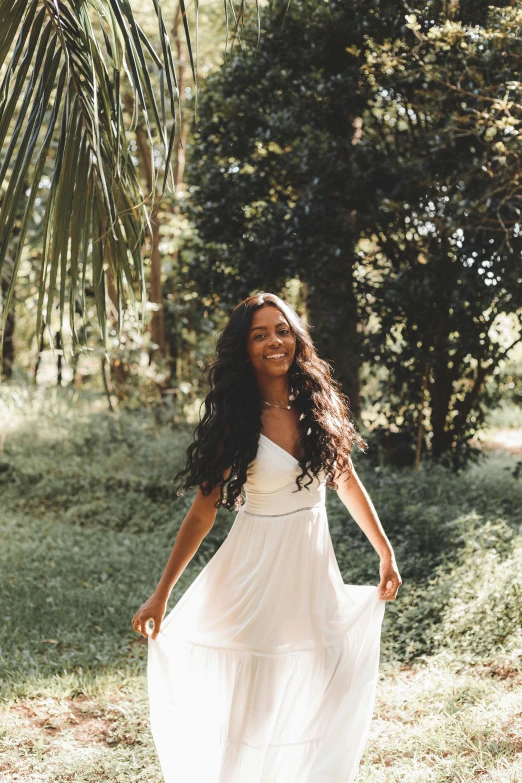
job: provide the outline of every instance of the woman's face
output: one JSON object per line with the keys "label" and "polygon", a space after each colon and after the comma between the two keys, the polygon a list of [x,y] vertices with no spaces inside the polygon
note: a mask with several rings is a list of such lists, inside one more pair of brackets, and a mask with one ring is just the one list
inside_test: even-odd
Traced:
{"label": "woman's face", "polygon": [[254,311],[251,321],[249,333],[247,337],[247,355],[250,360],[253,369],[256,373],[277,376],[283,375],[287,373],[294,359],[296,342],[286,318],[278,308],[269,305],[265,305]]}

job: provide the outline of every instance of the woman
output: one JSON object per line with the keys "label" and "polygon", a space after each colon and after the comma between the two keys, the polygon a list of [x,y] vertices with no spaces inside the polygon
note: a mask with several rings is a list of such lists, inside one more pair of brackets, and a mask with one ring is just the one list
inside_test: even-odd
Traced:
{"label": "woman", "polygon": [[[291,307],[274,294],[260,293],[247,298],[235,308],[217,343],[217,357],[209,372],[210,388],[194,442],[188,448],[186,466],[174,479],[186,478],[177,491],[198,486],[196,497],[180,528],[169,560],[155,591],[134,616],[133,627],[149,639],[148,676],[151,728],[166,783],[349,783],[354,779],[364,747],[373,711],[385,601],[395,599],[401,582],[392,547],[349,456],[354,443],[365,449],[367,443],[356,433],[344,398],[331,378],[329,365],[318,357],[306,327]],[[333,487],[380,556],[380,586],[345,585],[332,548],[325,507],[325,486]],[[172,588],[213,525],[219,505],[238,511],[227,538],[164,620],[167,601]],[[239,500],[244,487],[247,500]]]}

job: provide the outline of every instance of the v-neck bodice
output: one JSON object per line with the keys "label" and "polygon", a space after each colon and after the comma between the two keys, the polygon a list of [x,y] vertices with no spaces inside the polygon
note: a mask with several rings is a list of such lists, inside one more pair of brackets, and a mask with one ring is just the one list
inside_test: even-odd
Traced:
{"label": "v-neck bodice", "polygon": [[298,465],[300,461],[296,458],[285,449],[278,444],[274,441],[263,434],[261,432],[259,437],[265,440],[271,445],[288,457],[293,464]]}
{"label": "v-neck bodice", "polygon": [[295,479],[302,472],[298,460],[283,448],[267,437],[260,434],[257,455],[248,468],[245,487],[246,501],[243,508],[248,513],[263,515],[288,514],[300,509],[323,506],[325,501],[325,478],[322,472],[320,479],[314,477],[313,482],[305,486],[310,479],[304,477],[300,491]]}

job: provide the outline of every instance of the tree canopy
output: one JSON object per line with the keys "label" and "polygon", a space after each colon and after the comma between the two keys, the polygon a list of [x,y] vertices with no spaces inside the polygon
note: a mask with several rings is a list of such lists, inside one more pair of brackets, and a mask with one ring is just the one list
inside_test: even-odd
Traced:
{"label": "tree canopy", "polygon": [[499,313],[522,313],[520,251],[521,86],[517,34],[522,12],[515,7],[491,8],[481,24],[467,25],[468,10],[465,6],[450,20],[437,3],[429,4],[422,14],[404,14],[402,4],[349,2],[321,4],[306,1],[293,4],[282,27],[276,14],[263,31],[263,47],[255,52],[238,53],[208,78],[200,96],[200,115],[189,167],[191,213],[197,229],[190,272],[200,291],[223,305],[257,288],[279,288],[289,277],[298,276],[306,285],[311,316],[321,349],[331,359],[355,410],[358,406],[357,368],[364,359],[387,366],[386,385],[381,391],[383,408],[396,426],[429,445],[434,456],[450,453],[457,463],[469,454],[469,442],[488,406],[485,382],[510,347],[499,345],[493,327]]}

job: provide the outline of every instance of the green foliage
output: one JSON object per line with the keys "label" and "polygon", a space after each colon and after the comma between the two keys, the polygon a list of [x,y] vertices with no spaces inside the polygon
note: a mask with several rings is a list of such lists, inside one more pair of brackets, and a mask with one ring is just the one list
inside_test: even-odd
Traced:
{"label": "green foliage", "polygon": [[501,517],[487,522],[476,514],[458,519],[461,529],[461,546],[452,550],[424,583],[405,586],[401,609],[393,607],[391,614],[389,643],[395,654],[404,660],[440,653],[457,658],[464,663],[489,665],[493,671],[509,662],[516,667],[522,640],[522,587],[520,580],[522,561],[522,536],[514,534],[513,530]]}
{"label": "green foliage", "polygon": [[135,647],[130,621],[143,593],[151,588],[159,542],[152,539],[126,537],[107,531],[101,536],[98,529],[85,530],[78,525],[54,522],[52,515],[45,516],[45,505],[41,504],[40,519],[10,513],[8,519],[2,513],[2,535],[4,543],[1,554],[2,592],[5,610],[2,649],[0,660],[4,693],[17,689],[23,693],[25,683],[43,675],[50,678],[54,675],[135,664],[140,651]]}
{"label": "green foliage", "polygon": [[[0,391],[0,430],[6,439],[0,456],[1,536],[4,543],[0,556],[1,591],[6,609],[0,651],[2,694],[31,692],[31,682],[39,690],[56,675],[73,675],[79,689],[83,678],[120,666],[135,672],[142,662],[142,651],[129,621],[158,581],[193,495],[177,499],[171,479],[180,465],[192,433],[192,426],[174,426],[159,421],[154,411],[145,409],[109,414],[102,396],[70,394],[67,390],[30,393],[7,385]],[[220,511],[215,525],[173,591],[171,601],[177,600],[223,541],[231,522],[231,515]]]}
{"label": "green foliage", "polygon": [[[492,670],[502,665],[516,666],[517,651],[521,643],[522,595],[518,579],[522,554],[522,481],[511,472],[516,458],[490,457],[478,466],[456,475],[439,464],[419,471],[372,468],[365,465],[365,457],[360,457],[356,468],[371,497],[393,546],[403,581],[397,601],[389,604],[385,618],[384,647],[395,658],[406,662],[428,655],[445,653],[452,659],[475,664],[488,660]],[[374,583],[379,559],[369,547],[366,537],[346,515],[345,509],[335,495],[330,499],[329,522],[337,559],[346,582]]]}
{"label": "green foliage", "polygon": [[[146,716],[146,643],[130,627],[133,614],[154,588],[170,552],[176,531],[191,499],[172,499],[169,481],[191,437],[191,428],[159,420],[150,409],[107,414],[103,397],[72,396],[65,390],[24,395],[24,390],[5,386],[0,393],[0,430],[6,438],[0,460],[0,589],[4,614],[0,635],[0,688],[4,704],[0,773],[53,783],[74,778],[85,783],[160,780]],[[367,457],[359,454],[356,465],[394,546],[403,581],[397,601],[386,604],[381,647],[381,671],[374,726],[360,775],[363,780],[391,783],[405,779],[416,783],[446,779],[448,761],[466,781],[478,764],[489,770],[517,769],[516,734],[504,731],[519,711],[511,680],[520,670],[522,592],[520,582],[522,559],[522,482],[510,472],[514,458],[496,456],[458,476],[439,465],[413,474],[409,469],[375,468]],[[329,523],[336,555],[346,583],[377,584],[379,564],[376,554],[333,491],[327,493]],[[216,524],[175,586],[168,606],[172,608],[223,541],[234,517],[220,509]]]}
{"label": "green foliage", "polygon": [[[156,585],[190,498],[171,500],[168,481],[191,437],[191,429],[160,421],[151,409],[106,414],[104,397],[40,390],[33,395],[9,385],[0,389],[0,431],[5,440],[0,459],[0,587],[4,620],[0,629],[0,688],[5,708],[2,718],[0,774],[48,783],[109,781],[113,783],[160,781],[146,715],[146,643],[130,628],[133,614]],[[355,464],[394,546],[403,581],[397,601],[386,603],[381,649],[381,671],[373,730],[360,772],[361,780],[381,783],[447,781],[449,763],[461,780],[471,780],[478,767],[493,780],[504,780],[507,768],[516,776],[520,765],[517,730],[520,699],[517,675],[520,671],[522,480],[512,477],[513,456],[497,454],[458,476],[439,465],[419,472],[374,467],[366,455],[357,455]],[[329,521],[335,552],[346,583],[377,584],[379,558],[333,491],[327,492]],[[169,607],[177,601],[222,542],[234,516],[221,510],[213,529],[173,590]],[[84,512],[90,491],[97,502]],[[125,498],[130,493],[134,512]]]}
{"label": "green foliage", "polygon": [[[73,390],[66,389],[48,393],[44,389],[33,392],[6,386],[0,393],[0,421],[4,420],[5,442],[0,462],[0,485],[4,506],[37,517],[43,509],[59,521],[138,533],[150,532],[159,528],[174,530],[174,518],[180,523],[192,499],[191,492],[181,499],[176,496],[172,478],[180,467],[193,430],[190,425],[172,423],[172,411],[153,408],[126,409],[114,414],[107,411],[103,396],[86,393],[83,397]],[[220,540],[221,532],[207,537],[203,550],[206,554]]]}
{"label": "green foliage", "polygon": [[[499,341],[496,329],[499,317],[522,314],[520,278],[520,212],[517,201],[521,169],[522,88],[517,30],[521,20],[518,8],[493,9],[483,26],[465,24],[457,19],[434,23],[430,7],[407,19],[417,39],[416,45],[407,37],[390,42],[370,41],[363,70],[372,89],[360,145],[361,165],[368,177],[366,207],[368,225],[359,252],[372,271],[361,282],[381,327],[372,337],[371,354],[388,368],[389,411],[406,429],[422,417],[434,457],[448,456],[458,466],[470,455],[469,442],[499,398],[498,388],[485,383],[520,339],[515,333],[507,343]],[[389,350],[389,334],[394,337],[394,350]],[[424,399],[421,392],[423,380],[426,388]]]}
{"label": "green foliage", "polygon": [[337,377],[344,385],[344,393],[351,394],[359,358],[359,336],[352,306],[354,249],[359,230],[357,212],[360,199],[356,154],[357,121],[368,97],[360,71],[360,51],[366,35],[401,29],[397,4],[374,1],[362,5],[356,1],[319,3],[314,0],[301,0],[291,4],[282,24],[283,4],[275,4],[272,17],[265,17],[261,44],[253,56],[250,51],[238,52],[204,80],[199,99],[199,115],[187,170],[190,192],[186,207],[198,231],[185,245],[185,253],[191,252],[188,274],[202,294],[224,310],[255,289],[279,291],[289,278],[298,278],[307,285],[306,306],[319,352],[334,362]]}
{"label": "green foliage", "polygon": [[522,408],[518,405],[514,405],[506,399],[504,399],[501,405],[496,409],[490,412],[488,419],[488,425],[494,428],[501,428],[512,429],[516,431],[522,429]]}
{"label": "green foliage", "polygon": [[[257,288],[278,290],[290,276],[306,283],[308,316],[320,351],[333,361],[338,377],[354,376],[362,361],[385,370],[375,401],[388,424],[407,434],[414,449],[420,426],[423,451],[458,468],[476,455],[470,442],[499,398],[495,384],[486,384],[515,343],[499,343],[494,327],[500,314],[522,312],[519,257],[522,250],[519,212],[521,89],[517,32],[521,14],[517,8],[481,9],[482,26],[470,21],[469,8],[429,2],[421,13],[405,15],[402,3],[317,2],[303,0],[293,3],[282,26],[277,10],[266,23],[259,51],[238,53],[207,78],[200,97],[200,115],[191,153],[189,209],[198,233],[188,244],[193,262],[187,272],[202,293],[223,308]],[[350,396],[356,385],[352,380],[344,389]]]}
{"label": "green foliage", "polygon": [[502,403],[512,408],[517,405],[520,411],[522,401],[522,355],[517,359],[508,363],[504,363],[499,372],[498,379],[499,389],[502,396]]}
{"label": "green foliage", "polygon": [[[420,581],[454,553],[464,545],[462,518],[475,515],[485,519],[494,519],[499,515],[508,520],[514,531],[522,526],[522,483],[511,474],[512,458],[490,457],[467,471],[455,475],[439,464],[419,470],[372,467],[362,455],[355,463],[357,471],[368,490],[384,527],[393,545],[403,578],[415,583]],[[342,503],[333,494],[329,516],[331,520],[332,537],[338,547],[347,578],[370,579],[370,560],[361,556],[361,549],[367,549],[367,537],[351,522],[346,522],[346,511]]]}

